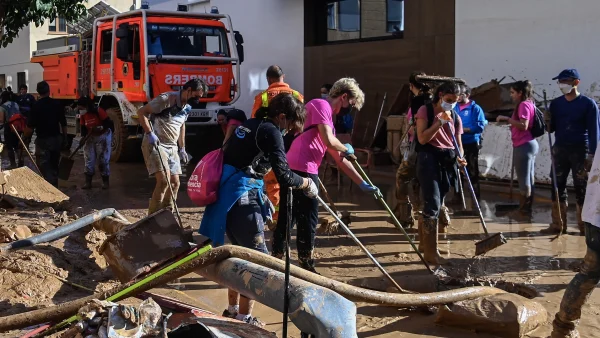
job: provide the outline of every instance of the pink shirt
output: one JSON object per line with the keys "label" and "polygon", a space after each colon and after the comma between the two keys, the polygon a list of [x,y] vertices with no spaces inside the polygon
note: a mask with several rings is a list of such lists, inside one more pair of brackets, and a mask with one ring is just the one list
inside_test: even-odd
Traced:
{"label": "pink shirt", "polygon": [[[287,154],[288,166],[293,170],[314,174],[318,174],[318,170],[322,160],[326,152],[327,148],[322,139],[319,132],[318,127],[314,127],[298,136],[293,142]],[[320,99],[313,99],[306,104],[306,117],[304,129],[311,126],[321,124],[330,126],[335,133],[333,121],[333,112],[331,106],[326,100]]]}
{"label": "pink shirt", "polygon": [[532,121],[534,117],[535,111],[535,106],[533,102],[529,100],[527,100],[520,103],[517,110],[513,114],[511,118],[517,121],[521,119],[528,120],[529,124],[527,130],[520,130],[514,126],[511,125],[511,135],[514,148],[522,145],[534,139],[530,131],[533,125]]}
{"label": "pink shirt", "polygon": [[[455,137],[458,139],[463,133],[462,120],[458,118],[456,131],[454,130],[455,122],[453,121],[449,123],[445,124],[443,128],[439,130],[429,142],[429,143],[435,147],[443,149],[454,149],[454,146],[450,132],[448,131],[448,127],[452,131],[454,131]],[[422,119],[427,121],[427,105],[423,105],[417,112],[416,119]]]}
{"label": "pink shirt", "polygon": [[[414,134],[413,130],[415,130],[411,128],[410,130],[409,128],[408,135],[409,140],[411,143],[414,139]],[[409,108],[407,113],[406,120],[408,123],[412,118],[412,110],[413,109]]]}

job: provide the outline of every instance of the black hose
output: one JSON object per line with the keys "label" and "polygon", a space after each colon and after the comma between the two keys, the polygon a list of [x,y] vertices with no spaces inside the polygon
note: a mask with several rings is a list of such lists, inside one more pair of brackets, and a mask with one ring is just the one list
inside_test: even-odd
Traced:
{"label": "black hose", "polygon": [[16,241],[0,247],[0,252],[32,246],[37,244],[49,242],[65,236],[71,233],[106,217],[115,215],[119,218],[123,217],[113,208],[107,208],[85,216],[71,223],[62,226],[41,234],[25,239]]}

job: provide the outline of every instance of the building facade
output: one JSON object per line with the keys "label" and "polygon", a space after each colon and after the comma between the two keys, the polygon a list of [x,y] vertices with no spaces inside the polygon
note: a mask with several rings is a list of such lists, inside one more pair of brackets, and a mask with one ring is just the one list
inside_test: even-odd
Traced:
{"label": "building facade", "polygon": [[[21,84],[27,85],[30,92],[35,92],[35,87],[38,82],[43,80],[43,70],[40,65],[29,62],[32,52],[36,50],[38,41],[67,35],[67,25],[64,19],[58,17],[54,20],[47,20],[44,24],[39,27],[31,24],[21,30],[18,37],[14,39],[12,43],[5,48],[0,48],[0,88],[5,88],[9,86],[16,92]],[[139,7],[141,0],[107,0],[103,1],[119,11],[123,12]],[[84,3],[88,8],[99,2],[98,0],[90,0]]]}

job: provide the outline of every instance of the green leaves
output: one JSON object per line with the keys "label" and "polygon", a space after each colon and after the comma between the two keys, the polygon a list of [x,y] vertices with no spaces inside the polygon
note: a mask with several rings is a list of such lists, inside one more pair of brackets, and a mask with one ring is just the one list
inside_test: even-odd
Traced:
{"label": "green leaves", "polygon": [[31,23],[38,27],[44,24],[47,19],[55,19],[59,15],[64,18],[69,22],[75,21],[87,11],[83,3],[87,0],[0,0],[0,45],[5,48],[19,35],[19,31]]}

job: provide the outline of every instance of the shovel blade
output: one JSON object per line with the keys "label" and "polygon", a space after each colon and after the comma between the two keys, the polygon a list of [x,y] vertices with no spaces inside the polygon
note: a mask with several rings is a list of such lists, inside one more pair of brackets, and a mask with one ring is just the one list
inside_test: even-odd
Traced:
{"label": "shovel blade", "polygon": [[70,176],[70,173],[74,164],[74,160],[66,157],[61,157],[60,164],[59,162],[58,178],[62,180],[68,180]]}

